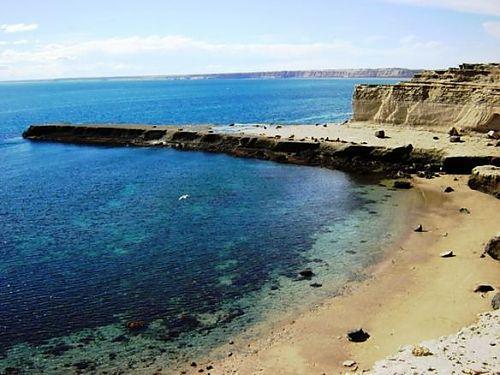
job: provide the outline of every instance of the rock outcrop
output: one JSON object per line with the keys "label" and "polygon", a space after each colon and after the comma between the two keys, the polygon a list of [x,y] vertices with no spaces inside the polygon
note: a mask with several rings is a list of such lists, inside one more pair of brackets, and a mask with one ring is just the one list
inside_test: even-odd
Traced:
{"label": "rock outcrop", "polygon": [[[438,339],[422,342],[416,347],[409,345],[400,348],[399,352],[392,356],[383,360],[377,361],[369,373],[377,375],[396,374],[498,374],[500,370],[500,363],[498,359],[498,338],[500,334],[500,310],[480,314],[478,322],[462,329],[456,334],[442,337]],[[418,348],[426,348],[422,351]]]}
{"label": "rock outcrop", "polygon": [[500,129],[500,64],[463,64],[458,68],[451,68],[447,70],[426,71],[416,74],[411,80],[394,85],[358,85],[355,90],[353,100],[353,121],[370,121],[378,123],[388,123],[412,126],[425,126],[446,129],[452,126],[462,129],[468,129],[484,132]]}
{"label": "rock outcrop", "polygon": [[471,189],[478,190],[492,195],[500,199],[500,167],[495,166],[491,165],[484,165],[473,168],[471,176],[469,178],[468,184]]}
{"label": "rock outcrop", "polygon": [[495,163],[499,159],[492,156],[474,157],[450,157],[433,148],[415,148],[410,144],[404,145],[382,146],[335,140],[296,140],[291,136],[285,139],[272,136],[265,136],[219,132],[196,126],[185,129],[172,126],[137,125],[52,125],[33,125],[22,134],[26,139],[87,144],[148,147],[170,147],[182,150],[193,150],[224,153],[235,156],[269,160],[286,163],[319,166],[362,174],[369,173],[378,173],[390,177],[395,177],[402,173],[416,173],[416,171],[437,171],[441,169],[447,172],[462,173],[470,173],[474,166]]}

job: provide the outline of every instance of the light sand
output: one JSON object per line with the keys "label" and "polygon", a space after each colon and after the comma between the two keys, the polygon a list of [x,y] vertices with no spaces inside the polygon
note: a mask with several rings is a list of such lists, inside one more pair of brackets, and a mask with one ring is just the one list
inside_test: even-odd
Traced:
{"label": "light sand", "polygon": [[[489,195],[471,190],[466,185],[467,177],[446,175],[432,180],[416,179],[416,186],[424,202],[423,206],[415,207],[409,215],[416,214],[418,218],[414,224],[422,224],[427,232],[415,233],[410,229],[406,237],[374,271],[374,277],[365,282],[352,285],[345,295],[331,299],[313,311],[307,312],[290,321],[282,323],[261,338],[248,344],[238,343],[220,348],[212,357],[232,351],[232,356],[218,362],[210,362],[214,368],[208,372],[212,374],[336,374],[346,371],[341,362],[350,358],[359,364],[359,371],[372,368],[374,362],[397,352],[401,346],[455,333],[461,328],[474,322],[478,313],[490,310],[490,298],[483,298],[472,290],[480,283],[488,283],[500,289],[500,263],[488,257],[480,258],[484,244],[500,230],[500,201]],[[361,326],[372,335],[365,343],[351,343],[344,338],[347,330]],[[457,255],[453,258],[440,258],[438,253],[451,248]],[[448,194],[441,192],[447,185],[454,186],[455,192]],[[458,212],[461,207],[467,207],[472,213],[466,214]],[[199,368],[191,370],[196,374]]]}

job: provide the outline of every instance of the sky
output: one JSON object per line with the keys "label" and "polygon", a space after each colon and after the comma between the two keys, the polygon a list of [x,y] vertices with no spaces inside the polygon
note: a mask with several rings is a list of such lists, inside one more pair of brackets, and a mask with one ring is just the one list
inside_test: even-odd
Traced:
{"label": "sky", "polygon": [[500,62],[500,0],[248,0],[20,0],[0,0],[0,80],[11,80],[80,77],[181,74],[283,70],[399,67],[410,68],[445,68],[465,62]]}

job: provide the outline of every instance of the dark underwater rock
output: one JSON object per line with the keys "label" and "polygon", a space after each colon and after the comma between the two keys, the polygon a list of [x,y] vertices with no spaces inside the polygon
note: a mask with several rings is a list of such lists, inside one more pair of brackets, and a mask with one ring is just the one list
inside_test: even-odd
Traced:
{"label": "dark underwater rock", "polygon": [[131,331],[138,331],[144,329],[147,325],[145,321],[137,320],[133,320],[135,321],[131,321],[127,322],[126,327]]}
{"label": "dark underwater rock", "polygon": [[219,323],[229,323],[231,322],[238,317],[239,317],[245,314],[244,310],[240,308],[237,308],[224,315],[219,319]]}
{"label": "dark underwater rock", "polygon": [[311,268],[306,268],[306,269],[299,271],[299,276],[305,279],[309,279],[314,276],[314,274]]}
{"label": "dark underwater rock", "polygon": [[73,348],[73,346],[63,343],[61,343],[51,347],[43,353],[50,355],[57,356],[63,355],[62,354],[69,350]]}

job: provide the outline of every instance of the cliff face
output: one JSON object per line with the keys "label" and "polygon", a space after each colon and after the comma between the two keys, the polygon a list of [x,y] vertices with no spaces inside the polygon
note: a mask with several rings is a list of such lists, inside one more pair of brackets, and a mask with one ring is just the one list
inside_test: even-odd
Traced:
{"label": "cliff face", "polygon": [[458,68],[439,71],[426,71],[415,75],[411,80],[394,85],[358,85],[355,90],[353,100],[353,121],[370,121],[380,123],[402,124],[412,126],[425,126],[446,128],[451,126],[479,131],[500,130],[500,64],[463,64]]}

